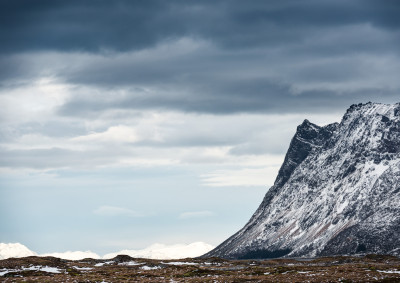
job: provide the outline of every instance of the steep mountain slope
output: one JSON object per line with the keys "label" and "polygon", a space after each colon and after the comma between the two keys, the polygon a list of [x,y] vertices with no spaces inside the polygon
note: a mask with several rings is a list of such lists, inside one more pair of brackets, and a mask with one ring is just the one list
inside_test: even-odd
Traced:
{"label": "steep mountain slope", "polygon": [[353,105],[348,109],[340,124],[336,123],[321,127],[313,124],[306,120],[298,127],[275,182],[266,194],[261,204],[250,220],[243,228],[205,256],[217,256],[227,258],[264,258],[286,256],[301,257],[362,253],[386,253],[400,255],[400,103],[389,105],[373,103],[362,104]]}

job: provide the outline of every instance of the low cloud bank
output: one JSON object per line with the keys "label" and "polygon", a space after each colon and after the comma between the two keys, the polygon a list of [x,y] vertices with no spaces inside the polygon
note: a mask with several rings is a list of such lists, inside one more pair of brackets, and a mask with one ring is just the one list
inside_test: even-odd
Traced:
{"label": "low cloud bank", "polygon": [[67,251],[65,252],[55,253],[51,253],[41,254],[38,256],[51,256],[64,259],[73,260],[79,260],[85,258],[101,259],[101,257],[97,254],[93,252],[89,251]]}
{"label": "low cloud bank", "polygon": [[0,243],[0,259],[5,259],[15,257],[38,256],[52,256],[64,259],[73,260],[79,260],[84,258],[105,259],[109,259],[121,254],[123,254],[138,258],[161,259],[180,259],[200,256],[215,248],[213,246],[203,242],[196,242],[189,244],[177,244],[173,245],[155,244],[141,250],[122,250],[118,252],[106,254],[102,257],[95,253],[90,251],[70,251],[58,253],[54,253],[38,254],[30,250],[25,246],[19,243]]}
{"label": "low cloud bank", "polygon": [[112,253],[104,255],[104,259],[112,258],[120,254],[124,254],[128,255],[132,257],[140,258],[159,259],[177,259],[193,257],[201,256],[214,248],[214,246],[207,244],[203,242],[194,242],[196,243],[186,244],[167,245],[159,244],[154,244],[144,249],[140,250],[123,250],[116,253]]}
{"label": "low cloud bank", "polygon": [[30,250],[25,246],[19,243],[0,243],[0,259],[6,259],[12,257],[20,257],[35,256],[38,255],[34,252]]}

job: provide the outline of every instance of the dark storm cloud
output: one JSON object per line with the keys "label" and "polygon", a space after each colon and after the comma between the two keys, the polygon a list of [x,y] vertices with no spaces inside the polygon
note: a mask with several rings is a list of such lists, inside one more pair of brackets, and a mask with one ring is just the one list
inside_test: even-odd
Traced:
{"label": "dark storm cloud", "polygon": [[167,39],[191,36],[209,39],[229,49],[247,47],[279,45],[286,42],[295,42],[302,39],[305,33],[322,28],[366,23],[384,28],[398,30],[400,26],[400,4],[396,1],[318,1],[314,0],[302,1],[254,1],[250,3],[242,1],[84,1],[21,1],[5,0],[0,3],[0,33],[2,40],[0,48],[3,52],[12,52],[36,50],[59,50],[66,51],[77,50],[95,52],[105,49],[123,51],[147,48]]}
{"label": "dark storm cloud", "polygon": [[[77,87],[89,87],[93,93],[101,94],[73,95],[58,111],[64,115],[84,115],[109,109],[158,109],[221,114],[244,112],[299,112],[343,108],[354,102],[366,101],[395,102],[400,86],[393,74],[400,70],[400,5],[398,1],[329,1],[325,0],[289,1],[161,1],[1,1],[0,6],[0,34],[2,41],[0,48],[0,87],[11,87],[48,76]],[[123,90],[124,96],[116,96],[114,92]]]}
{"label": "dark storm cloud", "polygon": [[109,109],[147,109],[174,110],[187,112],[220,114],[243,113],[297,113],[308,112],[321,113],[335,109],[345,109],[353,103],[372,101],[389,102],[398,100],[398,92],[386,89],[384,94],[377,97],[377,93],[382,93],[382,89],[360,89],[339,94],[333,91],[319,90],[305,91],[295,95],[290,90],[290,86],[267,81],[252,81],[242,82],[233,82],[229,85],[211,85],[199,92],[189,95],[185,93],[178,95],[166,95],[160,92],[154,95],[138,96],[133,95],[112,101],[90,100],[85,101],[77,98],[63,105],[59,110],[61,115],[84,116]]}
{"label": "dark storm cloud", "polygon": [[7,44],[2,45],[2,49],[7,52],[48,49],[68,51],[72,50],[93,51],[98,51],[104,48],[116,50],[128,50],[134,48],[141,48],[153,44],[164,35],[169,36],[176,33],[176,25],[171,26],[163,17],[164,10],[168,13],[168,6],[159,1],[117,1],[113,2],[105,1],[3,1],[0,7],[1,13],[1,33],[4,40]]}

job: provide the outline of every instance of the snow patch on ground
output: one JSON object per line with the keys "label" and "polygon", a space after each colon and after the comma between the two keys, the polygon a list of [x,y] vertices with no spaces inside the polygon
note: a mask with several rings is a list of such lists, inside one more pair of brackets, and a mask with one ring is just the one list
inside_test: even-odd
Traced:
{"label": "snow patch on ground", "polygon": [[93,266],[98,267],[102,267],[100,266],[111,264],[115,262],[113,261],[105,261],[107,262],[98,263]]}
{"label": "snow patch on ground", "polygon": [[140,267],[140,269],[145,270],[152,270],[159,269],[162,267],[158,266],[144,266]]}
{"label": "snow patch on ground", "polygon": [[61,273],[65,271],[55,267],[43,266],[31,266],[29,267],[23,267],[20,269],[4,269],[0,270],[0,276],[2,276],[8,273],[12,272],[16,272],[27,271],[27,270],[32,271],[42,271],[50,273]]}
{"label": "snow patch on ground", "polygon": [[0,272],[0,276],[2,276],[10,272],[14,272],[16,270],[10,269],[2,269]]}
{"label": "snow patch on ground", "polygon": [[58,268],[45,266],[45,267],[40,268],[41,271],[43,271],[51,273],[59,273],[63,272],[59,269]]}
{"label": "snow patch on ground", "polygon": [[398,270],[377,270],[378,272],[392,274],[400,274],[400,271]]}
{"label": "snow patch on ground", "polygon": [[128,261],[130,262],[124,262],[119,264],[119,265],[132,266],[141,265],[144,263],[141,263],[133,261]]}

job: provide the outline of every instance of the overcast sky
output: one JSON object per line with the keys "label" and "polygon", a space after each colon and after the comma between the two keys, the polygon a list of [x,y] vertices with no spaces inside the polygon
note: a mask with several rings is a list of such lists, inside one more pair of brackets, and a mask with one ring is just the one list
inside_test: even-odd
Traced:
{"label": "overcast sky", "polygon": [[40,253],[89,249],[100,254],[123,249],[140,249],[155,243],[173,244],[200,241],[216,245],[241,228],[260,204],[265,193],[273,183],[296,127],[305,119],[320,125],[339,121],[350,104],[369,101],[388,103],[400,102],[400,2],[393,0],[216,1],[28,1],[2,0],[0,4],[0,175],[0,242],[19,242]]}

